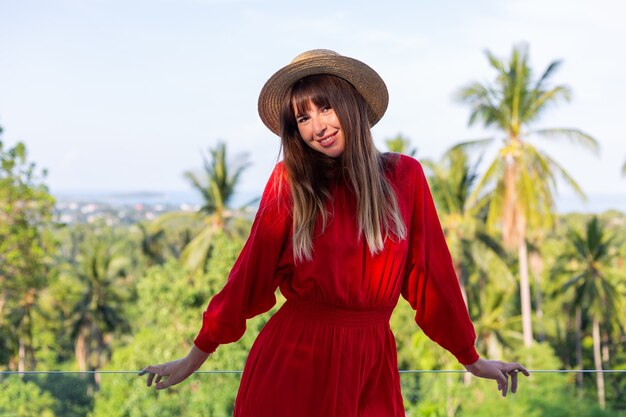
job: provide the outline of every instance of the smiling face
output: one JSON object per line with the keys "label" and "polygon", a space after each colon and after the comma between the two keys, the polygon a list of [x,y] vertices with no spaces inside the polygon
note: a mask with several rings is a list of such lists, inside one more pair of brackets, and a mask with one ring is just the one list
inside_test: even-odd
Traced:
{"label": "smiling face", "polygon": [[341,156],[345,149],[345,140],[342,127],[334,110],[328,105],[322,105],[318,107],[310,99],[306,106],[301,106],[300,111],[294,101],[293,106],[294,114],[297,124],[298,130],[303,141],[313,149],[331,158],[337,158]]}

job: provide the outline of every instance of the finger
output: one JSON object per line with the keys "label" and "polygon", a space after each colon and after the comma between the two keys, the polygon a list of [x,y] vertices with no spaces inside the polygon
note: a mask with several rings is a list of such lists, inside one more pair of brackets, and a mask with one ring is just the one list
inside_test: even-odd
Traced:
{"label": "finger", "polygon": [[158,375],[155,381],[155,385],[156,383],[157,385],[161,382],[162,376],[163,375]]}
{"label": "finger", "polygon": [[521,371],[525,376],[529,376],[529,373],[527,369],[518,363],[517,362],[513,362],[509,364],[511,366],[508,366],[509,372],[513,370],[517,371]]}
{"label": "finger", "polygon": [[508,390],[508,377],[506,373],[502,373],[501,384],[502,388],[501,392],[503,397],[506,397]]}
{"label": "finger", "polygon": [[169,387],[175,385],[180,382],[177,378],[171,377],[169,377],[165,379],[156,384],[156,390],[161,390]]}
{"label": "finger", "polygon": [[517,373],[518,374],[517,370],[514,370],[508,373],[511,377],[511,393],[517,393],[518,377]]}
{"label": "finger", "polygon": [[528,370],[524,367],[520,365],[519,368],[519,369],[524,375],[528,377],[529,375],[530,377],[530,374]]}
{"label": "finger", "polygon": [[149,373],[147,380],[147,385],[149,388],[152,384],[153,380],[155,376],[155,374],[153,373]]}

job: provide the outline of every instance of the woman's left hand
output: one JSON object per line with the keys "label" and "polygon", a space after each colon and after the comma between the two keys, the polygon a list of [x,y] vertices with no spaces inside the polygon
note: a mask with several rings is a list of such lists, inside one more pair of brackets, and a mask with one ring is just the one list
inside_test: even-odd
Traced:
{"label": "woman's left hand", "polygon": [[498,390],[500,390],[503,397],[506,397],[509,386],[509,375],[511,379],[511,392],[514,393],[517,391],[518,377],[518,372],[522,372],[525,376],[529,376],[529,372],[522,366],[518,363],[514,362],[505,362],[492,360],[488,360],[480,358],[474,363],[469,365],[465,365],[465,367],[469,372],[478,377],[496,380],[498,385]]}

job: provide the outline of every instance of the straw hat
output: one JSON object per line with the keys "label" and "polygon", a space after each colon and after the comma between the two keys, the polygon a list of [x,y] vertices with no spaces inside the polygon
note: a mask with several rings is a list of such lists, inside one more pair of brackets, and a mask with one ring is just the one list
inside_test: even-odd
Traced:
{"label": "straw hat", "polygon": [[340,77],[352,84],[369,105],[368,114],[371,126],[375,125],[382,117],[387,109],[388,101],[388,92],[385,84],[381,77],[370,67],[364,63],[355,59],[340,55],[334,51],[322,49],[316,49],[299,54],[291,63],[279,70],[271,76],[262,89],[259,97],[258,106],[259,114],[264,124],[275,134],[280,135],[280,111],[285,97],[294,83],[301,78],[311,75],[328,74]]}

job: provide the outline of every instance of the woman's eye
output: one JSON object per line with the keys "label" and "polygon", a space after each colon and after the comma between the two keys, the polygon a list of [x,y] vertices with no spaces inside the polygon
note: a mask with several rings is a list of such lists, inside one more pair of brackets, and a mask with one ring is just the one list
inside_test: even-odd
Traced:
{"label": "woman's eye", "polygon": [[321,112],[323,113],[326,113],[332,109],[330,106],[324,106],[321,108]]}
{"label": "woman's eye", "polygon": [[299,117],[296,119],[298,124],[300,124],[306,122],[308,120],[308,116],[302,116],[304,117]]}

